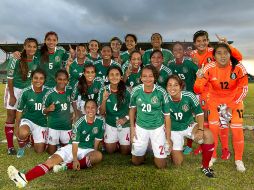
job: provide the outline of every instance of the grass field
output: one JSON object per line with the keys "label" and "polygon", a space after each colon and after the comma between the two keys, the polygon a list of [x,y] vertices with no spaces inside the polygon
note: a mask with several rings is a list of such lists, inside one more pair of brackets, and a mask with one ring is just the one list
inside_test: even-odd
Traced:
{"label": "grass field", "polygon": [[[29,183],[26,188],[39,190],[42,189],[103,189],[206,189],[210,190],[215,189],[224,189],[245,190],[254,189],[254,131],[245,130],[245,144],[244,161],[247,171],[243,173],[236,172],[233,157],[226,161],[218,160],[213,167],[217,178],[210,179],[204,176],[200,171],[200,166],[201,156],[190,155],[185,157],[184,164],[180,167],[175,167],[169,162],[168,168],[164,170],[158,170],[154,167],[151,155],[146,159],[146,164],[138,167],[131,165],[130,156],[122,156],[119,154],[109,155],[105,154],[103,162],[94,168],[80,171],[71,171],[54,174],[50,173]],[[48,156],[46,153],[39,155],[35,154],[32,149],[26,150],[26,156],[18,160],[15,156],[7,156],[6,151],[6,144],[0,143],[0,189],[15,189],[14,183],[9,180],[6,172],[9,165],[14,165],[19,169],[25,171],[38,164],[46,160]],[[250,84],[248,96],[245,102],[246,115],[245,124],[254,126],[253,116],[254,114],[254,84]],[[0,124],[4,127],[5,115],[5,110],[3,107],[3,102],[0,103]],[[0,85],[0,99],[3,99],[4,85]],[[0,133],[0,141],[4,139],[3,128]]]}

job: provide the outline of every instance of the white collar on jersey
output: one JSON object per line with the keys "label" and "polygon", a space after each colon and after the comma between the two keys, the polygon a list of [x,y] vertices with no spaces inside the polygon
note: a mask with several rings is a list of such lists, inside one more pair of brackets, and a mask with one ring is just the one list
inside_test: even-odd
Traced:
{"label": "white collar on jersey", "polygon": [[[84,115],[84,118],[87,124],[87,117],[88,116]],[[96,119],[96,114],[93,121],[93,123]]]}
{"label": "white collar on jersey", "polygon": [[[33,85],[31,85],[31,89],[35,92],[34,87],[33,89]],[[44,89],[44,84],[42,87],[42,92]]]}
{"label": "white collar on jersey", "polygon": [[[55,92],[59,93],[56,89],[56,87],[53,88]],[[65,94],[66,91],[66,86],[64,92]]]}
{"label": "white collar on jersey", "polygon": [[[153,92],[156,87],[156,85],[155,83],[152,91]],[[144,88],[144,84],[142,84],[142,88],[145,93]]]}
{"label": "white collar on jersey", "polygon": [[[167,94],[169,94],[169,98],[174,102],[174,101],[169,93]],[[183,100],[182,99],[182,90],[181,92],[181,96],[179,101]]]}

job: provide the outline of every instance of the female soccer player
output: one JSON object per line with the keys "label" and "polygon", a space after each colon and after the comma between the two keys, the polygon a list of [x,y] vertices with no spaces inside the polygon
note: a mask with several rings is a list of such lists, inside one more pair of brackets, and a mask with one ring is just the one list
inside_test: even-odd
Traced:
{"label": "female soccer player", "polygon": [[122,62],[120,63],[123,64],[127,61],[128,61],[130,57],[130,53],[135,50],[137,43],[137,39],[136,35],[132,34],[127,34],[125,37],[125,43],[127,50],[121,53],[120,57]]}
{"label": "female soccer player", "polygon": [[[45,162],[36,166],[29,171],[25,174],[20,172],[13,166],[8,166],[8,174],[10,179],[15,183],[17,187],[21,188],[26,186],[28,182],[46,174],[52,167],[54,172],[57,172],[65,170],[70,169],[78,170],[86,168],[91,167],[101,162],[102,158],[102,154],[98,150],[100,142],[103,137],[104,120],[96,115],[97,107],[95,100],[88,100],[85,105],[86,115],[82,117],[76,122],[72,131],[72,141],[66,146],[61,148],[56,152]],[[58,165],[63,162],[65,164]]]}
{"label": "female soccer player", "polygon": [[[176,75],[171,75],[167,82],[167,91],[169,94],[169,103],[171,122],[171,140],[173,141],[172,160],[175,165],[181,165],[183,161],[183,151],[182,153],[185,137],[192,139],[199,144],[201,144],[203,157],[202,162],[202,172],[208,177],[214,177],[213,173],[209,167],[209,163],[211,159],[213,153],[214,147],[213,137],[211,131],[208,129],[203,127],[204,115],[197,98],[192,92],[182,91],[184,87],[184,82]],[[196,122],[194,122],[193,113],[196,115]]]}
{"label": "female soccer player", "polygon": [[121,154],[130,154],[130,135],[129,118],[128,114],[129,110],[130,92],[126,88],[125,84],[122,80],[122,72],[120,67],[116,66],[110,66],[107,74],[110,84],[105,86],[105,88],[100,91],[98,100],[99,104],[99,110],[100,114],[105,116],[106,124],[104,138],[105,146],[107,153],[113,153],[118,150],[117,141],[121,145],[119,147]]}
{"label": "female soccer player", "polygon": [[98,61],[97,60],[94,64],[96,68],[96,76],[102,78],[106,84],[108,83],[107,74],[108,68],[113,65],[117,66],[121,68],[121,66],[120,64],[116,62],[111,59],[112,57],[112,50],[110,46],[103,46],[101,51],[102,59]]}
{"label": "female soccer player", "polygon": [[31,76],[32,80],[32,86],[25,88],[22,92],[18,102],[16,117],[16,125],[18,141],[19,145],[19,149],[17,153],[17,157],[19,158],[24,156],[24,149],[26,141],[29,137],[30,133],[33,135],[34,143],[34,149],[36,153],[41,153],[45,150],[45,146],[47,137],[47,122],[46,118],[42,113],[42,100],[44,96],[48,90],[43,85],[46,79],[46,73],[41,69],[37,69],[32,72]]}
{"label": "female soccer player", "polygon": [[[69,77],[68,71],[64,70],[57,70],[55,77],[56,82],[56,86],[47,92],[43,100],[42,110],[45,115],[47,115],[48,137],[48,148],[47,150],[49,154],[53,154],[56,150],[59,143],[65,145],[69,142],[71,135],[71,121],[70,104],[72,101],[72,88],[67,86]],[[76,108],[73,102],[73,108]]]}
{"label": "female soccer player", "polygon": [[227,44],[223,43],[219,43],[213,51],[213,55],[215,59],[215,62],[207,65],[204,69],[200,69],[197,74],[197,79],[194,86],[194,91],[197,93],[202,93],[205,89],[206,86],[209,86],[209,91],[208,108],[210,112],[208,117],[210,130],[212,131],[215,143],[215,150],[210,165],[214,163],[217,157],[217,153],[216,151],[218,143],[218,139],[220,123],[220,118],[218,111],[218,107],[222,104],[226,105],[227,109],[226,112],[232,112],[232,118],[230,123],[231,131],[232,129],[233,146],[235,154],[235,159],[236,169],[241,172],[243,172],[246,170],[242,160],[243,151],[244,147],[244,139],[242,126],[243,120],[243,100],[247,94],[248,88],[248,79],[246,70],[242,64],[233,56],[230,48]]}
{"label": "female soccer player", "polygon": [[153,153],[154,153],[154,162],[157,168],[165,168],[167,164],[166,163],[166,159],[167,155],[164,148],[165,145],[172,147],[172,143],[170,139],[171,133],[171,125],[169,107],[168,102],[169,104],[168,96],[165,90],[161,87],[155,84],[158,77],[157,70],[151,65],[147,65],[142,69],[141,74],[141,80],[143,84],[141,84],[133,88],[131,95],[130,106],[130,112],[129,112],[131,131],[132,153],[132,163],[135,165],[139,165],[143,163],[145,159],[145,154],[148,146],[149,140],[151,141]]}
{"label": "female soccer player", "polygon": [[112,52],[112,54],[113,60],[121,64],[122,63],[121,60],[120,56],[121,54],[122,41],[117,37],[113,37],[110,41],[110,46],[112,49],[113,54]]}
{"label": "female soccer player", "polygon": [[95,62],[101,59],[101,57],[99,53],[100,45],[99,41],[98,41],[94,39],[90,40],[88,48],[89,49],[89,53],[88,53],[87,57],[94,62]]}
{"label": "female soccer player", "polygon": [[70,79],[69,86],[71,86],[73,89],[78,80],[82,75],[84,70],[84,66],[89,63],[92,63],[92,61],[86,57],[87,52],[87,48],[85,44],[79,44],[76,48],[77,54],[77,58],[72,62],[73,61],[68,62],[66,66],[66,70],[67,70],[70,76]]}
{"label": "female soccer player", "polygon": [[24,49],[21,53],[21,56],[19,60],[13,57],[11,57],[8,61],[7,71],[7,75],[8,83],[5,90],[5,97],[4,101],[5,103],[5,107],[7,110],[7,116],[5,126],[5,133],[7,141],[8,151],[8,155],[15,155],[16,153],[13,142],[13,136],[17,105],[17,101],[19,98],[23,89],[29,86],[31,82],[31,72],[38,67],[38,60],[34,56],[38,47],[38,43],[36,39],[32,38],[27,38],[24,43]]}
{"label": "female soccer player", "polygon": [[85,114],[84,110],[84,106],[85,102],[89,99],[93,99],[93,100],[97,101],[98,95],[101,88],[102,90],[104,86],[104,82],[100,77],[96,77],[96,71],[95,66],[91,63],[89,63],[84,66],[84,68],[83,75],[80,77],[73,90],[74,96],[74,100],[76,100],[77,108],[83,113],[81,114]]}
{"label": "female soccer player", "polygon": [[164,61],[163,54],[160,50],[154,50],[151,54],[150,56],[151,64],[152,65],[154,66],[159,74],[158,81],[157,79],[157,84],[161,86],[166,89],[166,83],[169,76],[172,75],[172,71],[167,67],[164,65],[163,64],[163,59]]}
{"label": "female soccer player", "polygon": [[142,56],[140,52],[141,51],[134,50],[130,55],[130,62],[131,63],[127,62],[122,66],[122,70],[124,74],[123,79],[127,87],[131,87],[132,88],[140,84],[140,76],[141,72],[142,60],[141,58]]}
{"label": "female soccer player", "polygon": [[169,61],[174,60],[174,57],[171,51],[167,49],[161,48],[162,42],[162,38],[161,34],[157,33],[153,33],[151,37],[151,41],[152,49],[150,49],[146,50],[142,58],[142,61],[144,65],[145,66],[151,63],[150,57],[151,53],[155,50],[160,50],[162,52],[164,59],[163,64],[167,64]]}
{"label": "female soccer player", "polygon": [[176,42],[173,46],[173,54],[175,58],[175,59],[168,64],[168,66],[171,70],[173,74],[177,75],[184,81],[185,85],[185,90],[192,92],[193,92],[193,88],[196,78],[196,73],[198,70],[198,66],[193,62],[189,59],[186,59],[184,55],[184,47],[182,43],[178,42]]}

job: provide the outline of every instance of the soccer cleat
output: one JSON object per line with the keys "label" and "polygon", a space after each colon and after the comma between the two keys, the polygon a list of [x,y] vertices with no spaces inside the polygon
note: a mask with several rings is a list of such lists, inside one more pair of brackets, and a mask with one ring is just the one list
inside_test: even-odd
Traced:
{"label": "soccer cleat", "polygon": [[194,151],[194,155],[197,155],[202,153],[202,149],[201,146],[198,146]]}
{"label": "soccer cleat", "polygon": [[235,162],[237,171],[241,172],[245,172],[246,169],[243,162],[241,161],[243,160],[236,160]]}
{"label": "soccer cleat", "polygon": [[211,178],[215,177],[214,176],[213,170],[208,167],[209,168],[201,168],[201,170],[207,177]]}
{"label": "soccer cleat", "polygon": [[21,188],[25,187],[27,184],[28,183],[26,179],[25,174],[23,174],[17,170],[14,166],[9,166],[7,172],[9,177],[16,185],[16,187]]}
{"label": "soccer cleat", "polygon": [[184,147],[183,153],[184,155],[188,155],[192,152],[192,148],[188,147],[190,146],[185,146],[185,149]]}
{"label": "soccer cleat", "polygon": [[55,173],[63,171],[66,171],[67,169],[67,167],[65,163],[61,164],[55,165],[53,167],[53,172]]}
{"label": "soccer cleat", "polygon": [[20,158],[24,156],[25,152],[25,148],[23,147],[24,148],[19,148],[17,154],[17,158]]}
{"label": "soccer cleat", "polygon": [[214,163],[215,163],[217,159],[212,157],[209,163],[209,167],[212,167]]}
{"label": "soccer cleat", "polygon": [[8,148],[7,153],[9,155],[16,155],[17,153],[14,147],[10,147],[12,148]]}
{"label": "soccer cleat", "polygon": [[226,148],[225,148],[221,150],[223,151],[222,152],[221,159],[225,160],[229,160],[231,155],[230,151]]}

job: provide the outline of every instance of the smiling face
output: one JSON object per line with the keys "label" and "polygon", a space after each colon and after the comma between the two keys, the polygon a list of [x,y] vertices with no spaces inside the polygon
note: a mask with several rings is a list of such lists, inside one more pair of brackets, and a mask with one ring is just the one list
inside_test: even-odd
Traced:
{"label": "smiling face", "polygon": [[176,59],[178,59],[183,58],[184,54],[184,49],[182,45],[180,44],[175,44],[173,47],[173,54]]}
{"label": "smiling face", "polygon": [[132,66],[132,68],[137,69],[139,68],[142,63],[142,61],[141,54],[136,52],[134,53],[133,53],[130,59],[130,62]]}
{"label": "smiling face", "polygon": [[37,49],[37,44],[35,42],[31,41],[27,42],[24,44],[24,50],[26,51],[27,57],[33,57],[34,56]]}
{"label": "smiling face", "polygon": [[142,70],[141,76],[140,80],[141,80],[145,87],[151,87],[153,86],[155,82],[155,78],[153,73],[151,69],[148,69],[146,68]]}
{"label": "smiling face", "polygon": [[120,52],[121,47],[121,43],[117,40],[112,40],[114,41],[111,41],[110,45],[114,53],[115,52]]}
{"label": "smiling face", "polygon": [[131,36],[127,36],[125,41],[126,45],[126,47],[127,49],[132,51],[133,50],[135,49],[136,44],[135,39]]}
{"label": "smiling face", "polygon": [[104,46],[101,51],[102,58],[105,60],[110,60],[112,57],[112,49],[108,46]]}
{"label": "smiling face", "polygon": [[163,61],[163,56],[161,52],[155,52],[151,57],[151,64],[156,68],[160,68],[164,60]]}
{"label": "smiling face", "polygon": [[96,75],[95,68],[93,67],[87,67],[86,69],[85,67],[84,75],[86,79],[87,82],[90,83],[93,81]]}
{"label": "smiling face", "polygon": [[151,43],[154,49],[158,49],[161,48],[162,40],[160,34],[156,34],[156,33],[152,35],[151,39]]}
{"label": "smiling face", "polygon": [[68,78],[65,73],[59,73],[56,78],[56,84],[57,82],[56,88],[59,90],[63,91],[68,83]]}
{"label": "smiling face", "polygon": [[97,110],[97,106],[95,102],[90,100],[88,100],[88,101],[85,105],[85,112],[87,117],[90,118],[90,119],[95,117]]}
{"label": "smiling face", "polygon": [[214,56],[216,61],[219,65],[219,66],[223,67],[227,66],[230,61],[230,52],[224,47],[219,47],[215,50],[215,54]]}
{"label": "smiling face", "polygon": [[208,40],[207,36],[203,35],[204,36],[198,36],[195,41],[194,44],[197,50],[201,52],[206,51],[207,48],[209,44],[209,38]]}
{"label": "smiling face", "polygon": [[168,80],[167,87],[167,91],[170,95],[172,98],[179,99],[181,95],[182,88],[180,84],[175,78],[172,78]]}
{"label": "smiling face", "polygon": [[87,52],[85,47],[83,46],[77,46],[77,58],[80,59],[84,59],[86,56]]}
{"label": "smiling face", "polygon": [[119,84],[120,81],[122,77],[120,71],[117,69],[112,69],[109,71],[108,78],[110,82],[110,84],[116,85]]}
{"label": "smiling face", "polygon": [[53,34],[51,34],[47,36],[45,40],[45,43],[48,48],[49,51],[53,51],[55,48],[58,42],[57,36]]}
{"label": "smiling face", "polygon": [[42,88],[43,85],[45,81],[45,76],[41,73],[34,73],[33,77],[32,78],[32,83],[33,87],[39,89],[37,88]]}
{"label": "smiling face", "polygon": [[94,41],[90,41],[89,44],[88,49],[89,47],[89,52],[92,53],[97,53],[99,49],[99,45],[98,42]]}

